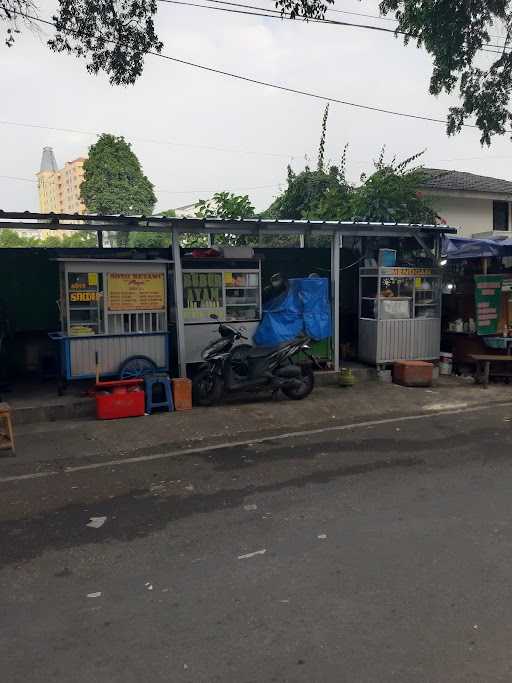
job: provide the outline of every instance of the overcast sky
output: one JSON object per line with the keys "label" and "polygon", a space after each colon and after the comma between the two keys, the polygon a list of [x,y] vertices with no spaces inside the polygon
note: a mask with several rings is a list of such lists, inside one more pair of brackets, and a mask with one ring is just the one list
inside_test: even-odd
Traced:
{"label": "overcast sky", "polygon": [[[111,87],[106,76],[89,76],[82,61],[70,56],[52,54],[45,45],[45,33],[38,37],[26,31],[11,50],[0,45],[2,100],[0,119],[5,121],[123,135],[130,141],[149,179],[155,184],[159,209],[178,207],[225,189],[250,196],[257,209],[265,209],[285,183],[287,163],[300,171],[307,158],[315,164],[324,102],[242,82],[149,56],[142,77],[132,87]],[[160,3],[156,25],[166,54],[256,78],[368,105],[443,118],[450,100],[434,98],[427,93],[431,66],[429,55],[413,46],[406,47],[391,35],[351,28],[266,19]],[[425,148],[424,165],[464,170],[511,180],[512,147],[508,138],[496,139],[490,150],[481,149],[478,132],[467,130],[454,138],[448,138],[442,125],[369,112],[340,105],[331,105],[325,157],[337,162],[346,142],[350,144],[348,174],[353,181],[370,168],[383,143],[391,155],[406,156]],[[0,127],[0,207],[5,210],[38,210],[36,184],[1,176],[35,179],[43,146],[52,145],[59,164],[85,154],[96,137],[89,135],[16,127],[2,123]],[[377,14],[376,0],[338,0],[336,8]],[[331,17],[347,21],[388,25],[382,22],[338,14]],[[50,17],[50,5],[40,4],[40,17]],[[260,0],[256,5],[273,7],[269,0]]]}

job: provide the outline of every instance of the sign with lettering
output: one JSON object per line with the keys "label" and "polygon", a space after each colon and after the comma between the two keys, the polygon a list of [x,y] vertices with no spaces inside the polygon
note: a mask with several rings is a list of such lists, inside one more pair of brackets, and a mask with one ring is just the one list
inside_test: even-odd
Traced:
{"label": "sign with lettering", "polygon": [[481,335],[497,334],[498,330],[501,304],[501,294],[503,278],[501,275],[477,275],[475,278],[475,299],[476,317],[477,333]]}
{"label": "sign with lettering", "polygon": [[386,276],[399,277],[419,277],[432,276],[433,272],[431,268],[422,268],[391,267],[387,268],[381,268],[381,274]]}
{"label": "sign with lettering", "polygon": [[70,303],[97,302],[100,298],[100,294],[96,291],[70,291],[69,296]]}
{"label": "sign with lettering", "polygon": [[165,309],[165,277],[163,272],[155,273],[108,273],[108,310],[113,311],[140,311],[145,310],[150,311],[161,310]]}

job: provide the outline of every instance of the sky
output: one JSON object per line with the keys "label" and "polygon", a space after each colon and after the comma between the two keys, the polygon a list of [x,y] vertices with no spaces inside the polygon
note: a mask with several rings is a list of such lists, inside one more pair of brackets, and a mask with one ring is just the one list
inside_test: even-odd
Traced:
{"label": "sky", "polygon": [[[146,57],[144,73],[132,87],[111,86],[106,75],[88,75],[83,59],[51,53],[45,44],[48,28],[38,34],[25,29],[12,49],[0,44],[0,81],[2,94],[0,112],[0,210],[38,210],[36,178],[43,146],[53,147],[59,166],[86,153],[98,133],[122,134],[132,145],[148,178],[155,184],[159,210],[183,206],[222,190],[248,195],[258,210],[264,210],[286,185],[286,166],[302,171],[306,162],[315,165],[324,106],[323,101],[236,80],[151,56]],[[254,78],[370,106],[442,118],[455,99],[428,95],[431,60],[426,52],[385,33],[354,28],[268,19],[161,3],[155,23],[165,54]],[[509,137],[495,138],[490,149],[480,147],[478,131],[469,130],[448,139],[443,125],[387,115],[336,104],[330,107],[325,158],[336,164],[348,142],[348,178],[356,183],[362,172],[368,172],[384,144],[390,156],[405,157],[425,149],[423,164],[428,166],[461,170],[512,180],[512,147]],[[374,0],[337,0],[336,9],[378,15],[378,3]],[[390,26],[388,22],[334,13],[332,19]],[[77,133],[9,125],[13,123],[85,131]],[[41,0],[39,17],[51,17],[51,4]],[[271,0],[259,0],[255,5],[273,7]],[[483,63],[488,65],[493,55],[483,55]]]}

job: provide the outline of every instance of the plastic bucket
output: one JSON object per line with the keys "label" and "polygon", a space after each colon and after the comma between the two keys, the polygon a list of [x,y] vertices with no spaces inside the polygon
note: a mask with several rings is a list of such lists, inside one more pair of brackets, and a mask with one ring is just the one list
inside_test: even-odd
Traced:
{"label": "plastic bucket", "polygon": [[439,370],[441,375],[451,375],[453,367],[453,354],[448,352],[440,352],[440,361]]}
{"label": "plastic bucket", "polygon": [[192,409],[192,381],[186,378],[177,378],[172,380],[173,398],[175,411],[184,411]]}

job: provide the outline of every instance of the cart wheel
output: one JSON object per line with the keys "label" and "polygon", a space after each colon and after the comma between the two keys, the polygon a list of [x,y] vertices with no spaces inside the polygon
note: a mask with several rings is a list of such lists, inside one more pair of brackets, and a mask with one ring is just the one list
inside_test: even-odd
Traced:
{"label": "cart wheel", "polygon": [[131,379],[144,377],[147,374],[157,372],[157,365],[149,357],[141,355],[128,357],[121,365],[119,371],[120,379]]}

